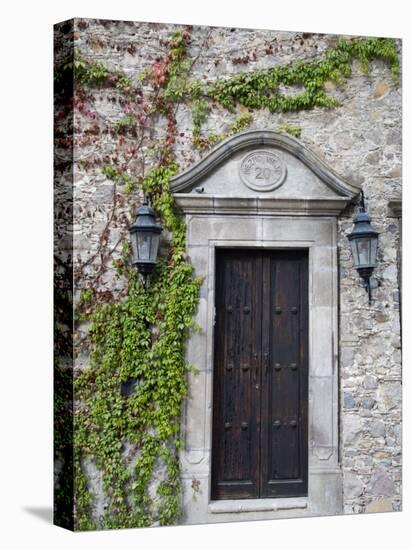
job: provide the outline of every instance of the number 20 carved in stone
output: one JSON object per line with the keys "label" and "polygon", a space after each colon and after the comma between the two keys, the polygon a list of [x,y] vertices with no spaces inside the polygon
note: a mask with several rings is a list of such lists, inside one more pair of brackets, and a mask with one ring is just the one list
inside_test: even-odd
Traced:
{"label": "number 20 carved in stone", "polygon": [[240,175],[242,180],[246,186],[253,190],[266,192],[274,190],[284,182],[286,174],[286,166],[280,154],[274,152],[263,150],[258,150],[252,152],[245,156],[240,165]]}

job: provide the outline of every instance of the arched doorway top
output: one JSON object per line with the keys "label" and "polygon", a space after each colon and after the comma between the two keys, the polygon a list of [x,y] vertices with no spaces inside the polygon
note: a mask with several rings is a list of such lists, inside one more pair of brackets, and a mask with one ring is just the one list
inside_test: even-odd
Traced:
{"label": "arched doorway top", "polygon": [[[191,193],[196,188],[197,194],[224,196],[245,195],[254,196],[258,194],[266,197],[288,199],[304,198],[309,200],[339,198],[343,199],[342,207],[359,193],[360,188],[347,181],[337,173],[298,139],[267,129],[245,131],[227,139],[218,145],[199,161],[170,180],[172,193],[181,194]],[[287,180],[292,180],[293,189],[287,190]],[[222,167],[229,165],[229,170],[224,174]],[[301,188],[295,192],[298,181]],[[252,168],[257,174],[251,174]],[[202,191],[201,184],[206,184]],[[305,185],[301,184],[306,179]],[[211,183],[213,179],[218,181]]]}

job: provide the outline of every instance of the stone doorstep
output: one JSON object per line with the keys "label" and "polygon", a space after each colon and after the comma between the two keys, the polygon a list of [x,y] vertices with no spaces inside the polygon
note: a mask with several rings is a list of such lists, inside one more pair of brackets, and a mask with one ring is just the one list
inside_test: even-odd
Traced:
{"label": "stone doorstep", "polygon": [[308,500],[306,496],[305,498],[288,498],[284,499],[280,498],[268,499],[245,499],[233,500],[211,501],[208,506],[208,512],[214,514],[252,512],[275,511],[285,510],[304,509],[308,508]]}

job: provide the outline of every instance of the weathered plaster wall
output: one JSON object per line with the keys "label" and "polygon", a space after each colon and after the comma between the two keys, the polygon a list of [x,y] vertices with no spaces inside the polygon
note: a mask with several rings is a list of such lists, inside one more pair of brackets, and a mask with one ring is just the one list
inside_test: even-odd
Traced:
{"label": "weathered plaster wall", "polygon": [[[393,86],[389,68],[382,61],[374,61],[367,76],[354,64],[352,77],[342,88],[330,83],[329,90],[340,102],[340,106],[329,110],[319,108],[306,112],[271,114],[266,110],[253,112],[253,121],[249,128],[269,128],[275,130],[285,122],[302,127],[301,140],[347,180],[363,185],[369,211],[380,236],[378,267],[375,273],[380,285],[374,292],[374,304],[369,307],[357,273],[353,269],[346,235],[352,227],[353,206],[339,220],[340,360],[341,459],[344,476],[344,508],[346,513],[399,509],[401,500],[401,363],[397,251],[399,244],[399,227],[397,219],[388,207],[388,201],[401,193],[401,91]],[[75,110],[74,226],[75,264],[90,260],[78,281],[79,288],[88,286],[93,282],[101,291],[122,292],[122,280],[116,279],[110,263],[100,274],[99,254],[102,235],[117,255],[131,219],[129,207],[125,204],[121,185],[116,189],[101,173],[101,165],[124,161],[128,154],[119,159],[111,126],[125,114],[118,91],[93,90],[90,106],[93,116]],[[315,58],[336,43],[336,36],[260,30],[194,27],[191,31],[190,56],[194,61],[190,78],[211,80],[241,71],[246,71]],[[109,68],[123,71],[129,77],[136,77],[167,50],[161,43],[175,28],[170,25],[80,20],[75,20],[74,46],[87,59],[103,62]],[[192,122],[189,108],[179,107],[177,113],[178,137],[175,149],[182,170],[203,156],[192,145]],[[225,132],[243,108],[232,114],[216,106],[207,118],[204,131]],[[147,153],[146,164],[150,166],[150,144],[155,142],[162,131],[152,130],[144,143]],[[133,136],[125,136],[123,150],[133,146]],[[137,174],[141,168],[138,162],[131,158],[130,165]],[[85,364],[88,358],[85,354],[78,359],[77,368]],[[113,196],[119,206],[113,219],[112,213]]]}

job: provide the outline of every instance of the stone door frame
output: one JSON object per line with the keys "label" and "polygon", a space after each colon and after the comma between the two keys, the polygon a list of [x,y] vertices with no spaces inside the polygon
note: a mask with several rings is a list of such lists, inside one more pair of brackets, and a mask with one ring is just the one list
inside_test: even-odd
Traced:
{"label": "stone door frame", "polygon": [[[227,140],[192,168],[172,180],[172,187],[177,203],[185,214],[187,227],[187,252],[197,275],[203,277],[198,310],[195,320],[202,330],[190,336],[187,347],[187,361],[198,370],[188,375],[189,392],[182,420],[182,434],[185,444],[181,454],[183,493],[183,523],[192,524],[317,515],[342,514],[342,478],[339,457],[338,402],[338,291],[337,266],[337,215],[359,191],[342,180],[296,140],[264,130],[243,133]],[[217,247],[232,248],[308,249],[309,255],[309,483],[307,497],[275,498],[210,501],[211,473],[215,284],[215,252]],[[286,164],[292,155],[307,166],[323,182],[337,194],[331,197],[329,189],[323,196],[310,196],[310,188],[304,199],[275,196],[261,193],[225,196],[207,193],[208,183],[216,176],[216,167],[221,163],[231,162],[233,155],[246,155],[263,144],[267,150],[286,151]],[[206,189],[206,194],[190,191],[200,182]],[[239,191],[243,193],[242,183],[233,169]]]}

